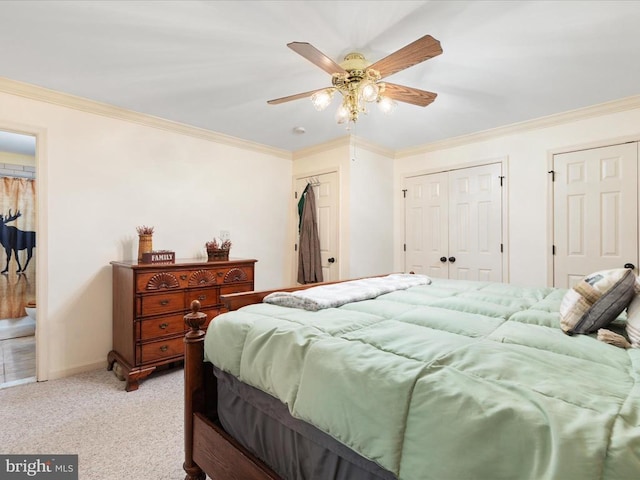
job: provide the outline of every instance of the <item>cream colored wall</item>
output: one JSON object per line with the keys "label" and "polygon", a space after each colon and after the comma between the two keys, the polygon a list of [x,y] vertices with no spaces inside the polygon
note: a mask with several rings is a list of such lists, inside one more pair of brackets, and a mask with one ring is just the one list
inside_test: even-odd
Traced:
{"label": "cream colored wall", "polygon": [[351,154],[350,171],[351,218],[350,227],[350,242],[351,248],[349,277],[353,278],[390,273],[394,271],[393,258],[393,198],[394,192],[392,183],[394,164],[391,156],[357,146],[355,156]]}
{"label": "cream colored wall", "polygon": [[[136,225],[155,225],[154,248],[175,250],[177,258],[204,256],[204,242],[225,229],[231,231],[232,257],[256,258],[256,289],[274,288],[288,282],[285,267],[292,169],[290,155],[236,142],[219,142],[173,131],[170,125],[150,126],[134,116],[135,122],[6,93],[0,93],[0,128],[37,135],[37,172],[39,180],[39,231],[37,255],[38,289],[37,363],[39,379],[62,377],[79,371],[106,366],[106,357],[112,345],[111,310],[111,260],[133,259],[137,254]],[[115,112],[125,119],[127,112]]]}
{"label": "cream colored wall", "polygon": [[[416,172],[444,170],[474,162],[482,162],[493,159],[508,157],[508,232],[507,236],[509,275],[506,280],[516,284],[536,286],[549,284],[551,242],[549,199],[550,179],[548,173],[552,154],[570,150],[640,139],[640,97],[634,97],[626,101],[614,102],[609,105],[591,108],[519,126],[446,142],[429,147],[425,146],[422,152],[414,152],[398,156],[395,167],[395,190],[400,191],[403,177]],[[394,206],[395,245],[403,243],[403,203],[396,194]],[[394,260],[396,268],[402,268],[404,261],[403,254],[396,254]]]}

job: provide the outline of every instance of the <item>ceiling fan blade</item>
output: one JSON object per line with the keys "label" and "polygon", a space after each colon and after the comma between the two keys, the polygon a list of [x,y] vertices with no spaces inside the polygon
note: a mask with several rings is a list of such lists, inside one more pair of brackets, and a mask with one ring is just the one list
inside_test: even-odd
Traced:
{"label": "ceiling fan blade", "polygon": [[291,49],[325,71],[330,74],[339,73],[346,73],[346,71],[338,64],[307,42],[293,42],[286,45]]}
{"label": "ceiling fan blade", "polygon": [[432,103],[438,95],[435,93],[426,91],[410,87],[385,82],[385,89],[382,95],[400,101],[424,107]]}
{"label": "ceiling fan blade", "polygon": [[275,105],[295,100],[307,97],[309,97],[318,91],[324,90],[327,88],[319,89],[302,93],[300,93],[267,101],[268,104]]}
{"label": "ceiling fan blade", "polygon": [[436,56],[442,53],[440,42],[429,35],[426,35],[369,66],[368,68],[377,70],[383,78]]}

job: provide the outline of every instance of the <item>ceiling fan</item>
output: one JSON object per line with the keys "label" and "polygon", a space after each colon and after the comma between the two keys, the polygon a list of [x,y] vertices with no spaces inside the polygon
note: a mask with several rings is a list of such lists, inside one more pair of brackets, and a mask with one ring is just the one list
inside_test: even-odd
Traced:
{"label": "ceiling fan", "polygon": [[390,111],[395,104],[395,100],[424,107],[433,102],[438,94],[411,87],[380,81],[386,77],[443,53],[440,42],[429,35],[426,35],[372,64],[360,53],[354,52],[346,55],[343,62],[338,64],[307,42],[294,42],[287,44],[288,47],[328,73],[332,75],[332,87],[315,90],[270,100],[266,103],[275,105],[302,98],[311,97],[312,102],[317,110],[324,110],[331,102],[333,95],[338,91],[342,96],[342,103],[336,115],[337,123],[356,122],[360,113],[366,113],[366,103],[375,102],[385,111]]}

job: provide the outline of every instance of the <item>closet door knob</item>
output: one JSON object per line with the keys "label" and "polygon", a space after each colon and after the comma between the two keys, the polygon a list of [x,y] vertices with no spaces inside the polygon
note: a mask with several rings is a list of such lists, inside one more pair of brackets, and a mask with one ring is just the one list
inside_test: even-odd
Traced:
{"label": "closet door knob", "polygon": [[456,258],[452,256],[453,257],[450,257],[448,258],[449,262],[454,263],[456,260]]}
{"label": "closet door knob", "polygon": [[448,260],[447,259],[445,256],[441,256],[443,257],[440,257],[440,261],[444,263]]}
{"label": "closet door knob", "polygon": [[327,259],[328,263],[333,263],[335,262],[335,258],[333,257]]}

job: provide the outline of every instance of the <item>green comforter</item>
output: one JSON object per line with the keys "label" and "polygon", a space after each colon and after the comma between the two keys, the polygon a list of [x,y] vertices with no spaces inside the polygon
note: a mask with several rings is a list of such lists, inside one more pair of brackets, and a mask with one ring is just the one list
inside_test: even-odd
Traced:
{"label": "green comforter", "polygon": [[625,350],[600,342],[589,336],[567,336],[560,330],[558,310],[564,291],[547,288],[521,288],[503,284],[437,280],[432,284],[386,294],[377,298],[313,312],[259,303],[215,318],[205,339],[206,358],[217,366],[286,403],[293,416],[306,420],[403,479],[493,479],[640,479],[640,349]]}

